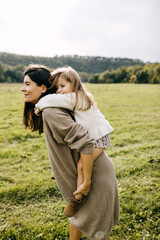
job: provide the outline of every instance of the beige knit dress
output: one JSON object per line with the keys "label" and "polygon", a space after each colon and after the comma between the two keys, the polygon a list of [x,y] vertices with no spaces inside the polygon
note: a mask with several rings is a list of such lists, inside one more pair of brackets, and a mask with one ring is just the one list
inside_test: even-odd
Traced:
{"label": "beige knit dress", "polygon": [[[81,125],[74,121],[67,110],[59,108],[47,108],[43,110],[43,117],[46,140],[49,157],[52,170],[61,193],[65,200],[68,201],[76,189],[77,175],[77,170],[76,166],[79,159],[80,153],[84,153],[88,154],[93,152],[94,140],[90,138],[89,134],[87,132]],[[92,240],[101,239],[107,239],[110,234],[111,228],[119,221],[119,201],[114,167],[110,158],[103,152],[94,162],[92,176],[92,182],[91,189],[86,202],[74,217],[69,218],[70,223],[83,233],[88,238]]]}

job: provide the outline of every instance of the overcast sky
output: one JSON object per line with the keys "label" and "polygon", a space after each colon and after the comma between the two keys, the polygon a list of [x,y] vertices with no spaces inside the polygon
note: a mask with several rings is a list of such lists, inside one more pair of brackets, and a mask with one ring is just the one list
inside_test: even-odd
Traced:
{"label": "overcast sky", "polygon": [[0,0],[0,52],[7,52],[25,55],[43,56],[52,57],[56,55],[71,55],[94,56],[115,57],[139,59],[145,61],[156,62],[160,62],[160,0]]}

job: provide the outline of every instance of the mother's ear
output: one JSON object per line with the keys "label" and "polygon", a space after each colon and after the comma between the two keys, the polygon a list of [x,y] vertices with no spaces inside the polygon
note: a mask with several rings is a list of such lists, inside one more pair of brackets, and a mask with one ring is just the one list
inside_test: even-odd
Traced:
{"label": "mother's ear", "polygon": [[47,91],[47,87],[43,84],[42,85],[42,93],[45,93]]}

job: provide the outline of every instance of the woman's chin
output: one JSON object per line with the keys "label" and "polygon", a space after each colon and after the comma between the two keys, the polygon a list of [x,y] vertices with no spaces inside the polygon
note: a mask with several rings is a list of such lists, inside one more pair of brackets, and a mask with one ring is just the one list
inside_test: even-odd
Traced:
{"label": "woman's chin", "polygon": [[24,98],[24,102],[28,103],[32,103],[35,104],[39,101],[37,100],[29,100],[31,99]]}

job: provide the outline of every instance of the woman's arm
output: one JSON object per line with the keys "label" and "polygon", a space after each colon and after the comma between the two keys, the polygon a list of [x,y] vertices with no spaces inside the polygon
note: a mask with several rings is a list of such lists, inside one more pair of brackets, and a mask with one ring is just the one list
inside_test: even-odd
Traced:
{"label": "woman's arm", "polygon": [[47,95],[40,99],[38,103],[35,106],[41,110],[45,109],[43,108],[56,107],[60,107],[73,111],[76,101],[76,97],[75,93],[69,93],[67,94],[51,94]]}
{"label": "woman's arm", "polygon": [[42,114],[44,124],[44,128],[46,125],[50,130],[55,139],[58,143],[65,144],[72,150],[76,150],[77,152],[87,154],[93,153],[94,146],[95,140],[92,138],[90,136],[85,128],[73,120],[71,116],[67,110],[60,108],[45,108]]}
{"label": "woman's arm", "polygon": [[[90,138],[89,134],[88,133],[81,125],[74,121],[65,109],[53,108],[48,108],[43,110],[43,116],[44,126],[48,128],[49,128],[52,133],[52,135],[57,142],[61,144],[66,144],[71,150],[75,150],[80,153],[83,162],[84,180],[84,184],[80,186],[81,187],[77,190],[80,191],[86,196],[89,191],[91,182],[91,178],[93,161],[93,152],[94,144],[95,140]],[[51,138],[50,143],[52,140]]]}

